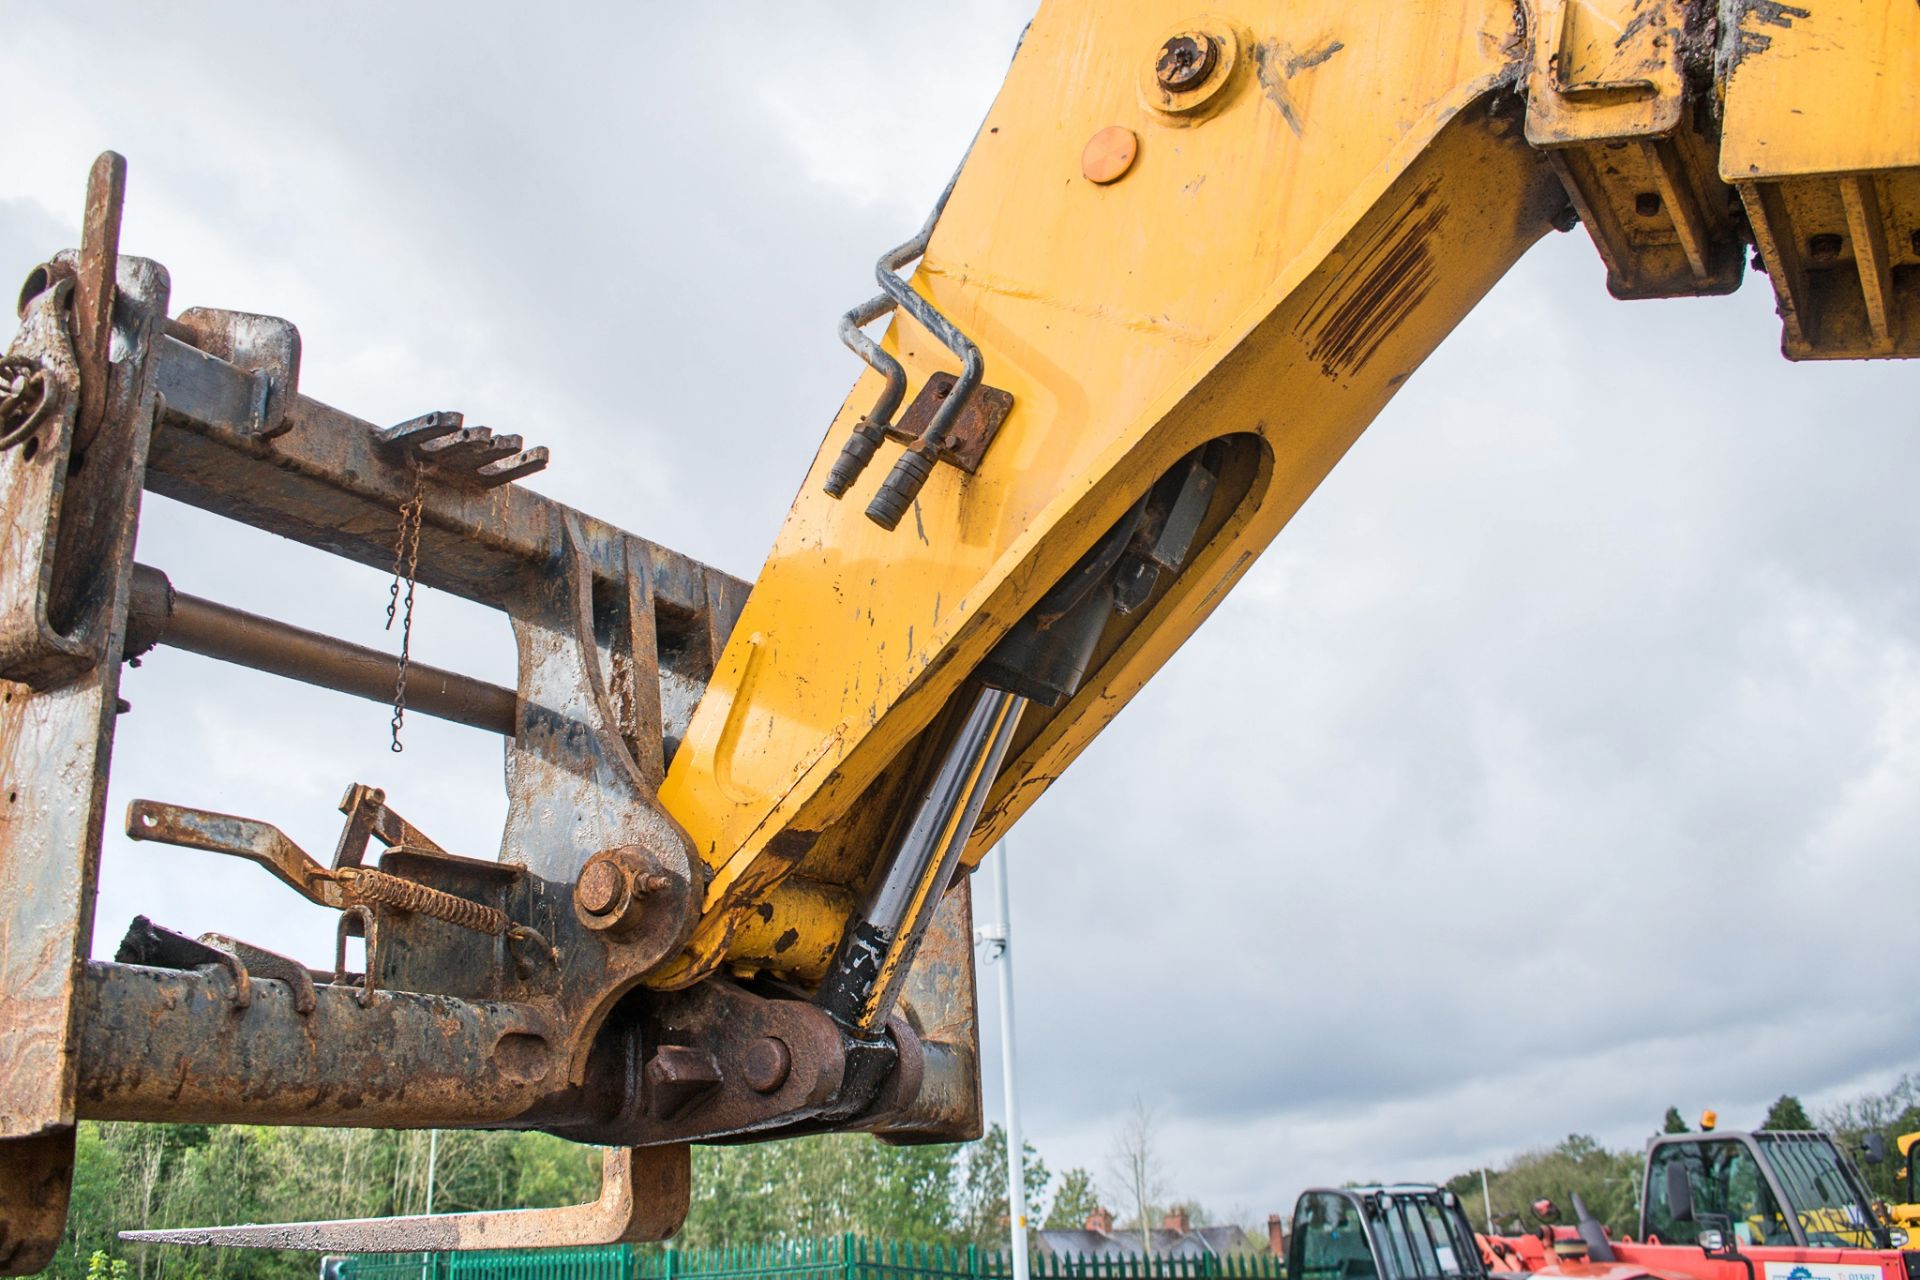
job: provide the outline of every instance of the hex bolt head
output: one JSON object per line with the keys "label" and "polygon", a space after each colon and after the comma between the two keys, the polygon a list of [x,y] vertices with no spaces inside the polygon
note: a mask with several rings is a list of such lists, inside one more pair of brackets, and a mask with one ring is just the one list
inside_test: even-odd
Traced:
{"label": "hex bolt head", "polygon": [[1170,38],[1162,45],[1156,60],[1155,71],[1157,83],[1168,92],[1185,92],[1196,88],[1205,82],[1218,62],[1218,46],[1213,37],[1203,32],[1184,32]]}
{"label": "hex bolt head", "polygon": [[610,860],[594,861],[585,868],[575,888],[575,899],[580,909],[589,915],[600,916],[612,911],[619,905],[625,878],[620,868]]}
{"label": "hex bolt head", "polygon": [[671,917],[660,913],[686,910],[690,900],[685,879],[664,869],[656,856],[640,846],[628,845],[602,850],[588,859],[581,869],[572,892],[574,916],[585,928],[623,939],[645,931],[649,919],[669,921]]}
{"label": "hex bolt head", "polygon": [[791,1051],[785,1042],[776,1037],[766,1036],[756,1041],[747,1049],[742,1079],[757,1092],[767,1095],[776,1091],[787,1081],[791,1067]]}

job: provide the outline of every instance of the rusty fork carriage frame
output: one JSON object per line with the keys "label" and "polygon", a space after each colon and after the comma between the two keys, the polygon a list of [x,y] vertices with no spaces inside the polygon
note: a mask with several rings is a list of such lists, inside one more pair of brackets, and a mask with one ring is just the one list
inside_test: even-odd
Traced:
{"label": "rusty fork carriage frame", "polygon": [[[117,249],[125,162],[102,155],[88,186],[82,245],[35,269],[20,295],[20,330],[0,367],[0,489],[7,502],[0,593],[0,786],[0,1271],[21,1275],[46,1265],[64,1225],[77,1119],[538,1129],[610,1147],[600,1201],[556,1210],[156,1233],[150,1239],[305,1248],[404,1250],[662,1238],[678,1227],[688,1200],[688,1143],[854,1128],[902,1142],[976,1137],[980,1126],[970,904],[964,876],[945,894],[893,1002],[868,1026],[834,1018],[818,999],[758,977],[718,974],[673,990],[656,975],[685,945],[701,912],[705,868],[655,793],[747,593],[746,583],[518,486],[548,455],[444,412],[381,428],[299,394],[299,332],[279,318],[197,308],[170,316],[167,270]],[[362,563],[387,569],[412,502],[418,579],[508,614],[518,648],[516,690],[416,665],[408,678],[408,707],[504,735],[509,809],[497,861],[455,855],[404,820],[374,786],[349,786],[338,848],[324,865],[268,823],[142,799],[126,815],[128,835],[254,860],[302,896],[340,911],[340,951],[330,972],[224,934],[190,938],[138,917],[111,962],[91,961],[95,890],[121,664],[154,644],[173,645],[368,698],[393,696],[394,658],[175,592],[162,572],[132,560],[143,489]],[[347,936],[365,937],[364,972],[345,972]]]}

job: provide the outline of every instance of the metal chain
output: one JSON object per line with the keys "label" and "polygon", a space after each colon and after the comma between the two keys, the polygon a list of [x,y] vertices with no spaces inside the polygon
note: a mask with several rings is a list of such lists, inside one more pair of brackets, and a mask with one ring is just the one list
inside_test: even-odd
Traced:
{"label": "metal chain", "polygon": [[[400,736],[406,706],[405,695],[410,656],[410,639],[413,617],[419,542],[424,504],[424,469],[416,462],[414,469],[414,488],[410,500],[401,506],[396,536],[394,572],[386,614],[386,630],[392,630],[397,612],[400,616],[402,636],[397,668],[392,717],[390,723],[391,751],[397,753],[405,751]],[[405,583],[404,602],[401,597],[401,583]]]}

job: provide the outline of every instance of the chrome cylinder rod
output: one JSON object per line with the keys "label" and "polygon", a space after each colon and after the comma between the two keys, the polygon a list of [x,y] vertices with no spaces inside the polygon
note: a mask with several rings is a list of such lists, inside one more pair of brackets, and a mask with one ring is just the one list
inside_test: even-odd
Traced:
{"label": "chrome cylinder rod", "polygon": [[917,800],[916,805],[867,900],[849,922],[820,990],[819,1002],[836,1021],[861,1036],[876,1036],[884,1025],[925,930],[938,907],[1008,749],[1026,699],[1003,689],[982,688]]}

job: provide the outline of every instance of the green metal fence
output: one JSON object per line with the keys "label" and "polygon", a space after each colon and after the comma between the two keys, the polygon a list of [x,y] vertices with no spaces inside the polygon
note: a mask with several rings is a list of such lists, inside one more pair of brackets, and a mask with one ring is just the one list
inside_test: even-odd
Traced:
{"label": "green metal fence", "polygon": [[[340,1280],[1011,1280],[1011,1259],[1005,1251],[880,1241],[849,1234],[825,1239],[702,1249],[637,1248],[633,1246],[459,1253],[351,1256],[336,1270]],[[1031,1275],[1042,1280],[1284,1280],[1284,1261],[1267,1254],[1204,1255],[1193,1257],[1098,1257],[1039,1253],[1032,1257]]]}

